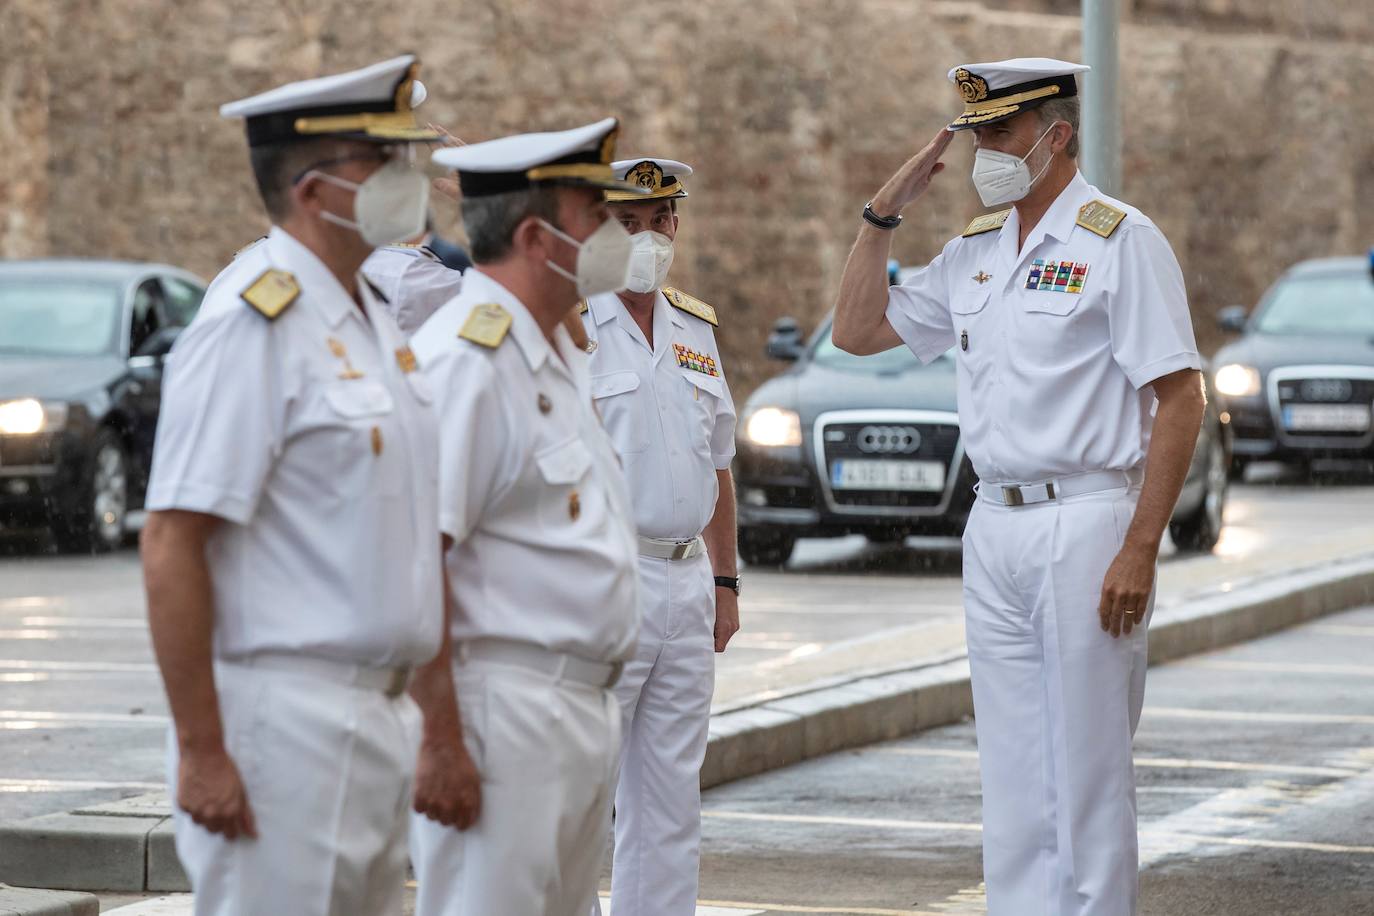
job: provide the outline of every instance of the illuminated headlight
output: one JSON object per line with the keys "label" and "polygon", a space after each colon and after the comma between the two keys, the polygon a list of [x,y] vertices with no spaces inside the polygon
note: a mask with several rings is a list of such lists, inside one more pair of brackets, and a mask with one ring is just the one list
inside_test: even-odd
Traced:
{"label": "illuminated headlight", "polygon": [[749,417],[745,431],[747,439],[754,444],[767,447],[801,446],[802,440],[800,423],[798,414],[794,411],[771,407],[764,407],[757,410]]}
{"label": "illuminated headlight", "polygon": [[67,418],[67,407],[64,403],[42,402],[35,399],[27,398],[0,402],[0,434],[11,435],[27,435],[60,430],[65,426]]}
{"label": "illuminated headlight", "polygon": [[1257,394],[1260,389],[1260,374],[1255,368],[1238,364],[1229,364],[1220,368],[1215,375],[1215,386],[1217,391],[1224,395],[1234,397],[1245,397]]}

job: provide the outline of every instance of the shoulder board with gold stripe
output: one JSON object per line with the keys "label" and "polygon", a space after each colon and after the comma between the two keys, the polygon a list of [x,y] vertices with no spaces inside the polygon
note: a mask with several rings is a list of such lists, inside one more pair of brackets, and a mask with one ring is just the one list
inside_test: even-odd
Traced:
{"label": "shoulder board with gold stripe", "polygon": [[275,320],[296,300],[300,293],[300,288],[293,274],[286,271],[275,269],[268,269],[256,278],[253,283],[241,293],[241,298],[268,320]]}
{"label": "shoulder board with gold stripe", "polygon": [[1093,200],[1080,208],[1076,224],[1104,238],[1109,238],[1116,230],[1120,224],[1126,217],[1127,213],[1100,200]]}
{"label": "shoulder board with gold stripe", "polygon": [[256,247],[261,243],[266,240],[267,236],[264,235],[254,240],[236,251],[230,260],[235,260],[243,254]]}
{"label": "shoulder board with gold stripe", "polygon": [[578,301],[577,312],[580,316],[586,314],[589,310],[589,305],[586,299],[583,299]]}
{"label": "shoulder board with gold stripe", "polygon": [[999,212],[983,215],[974,219],[962,233],[962,237],[969,237],[1000,229],[1007,220],[1011,213],[1011,208]]}
{"label": "shoulder board with gold stripe", "polygon": [[461,338],[490,349],[496,349],[507,336],[513,321],[513,316],[499,304],[487,303],[475,307],[470,313],[458,335]]}
{"label": "shoulder board with gold stripe", "polygon": [[663,287],[662,291],[671,305],[708,323],[715,327],[719,327],[716,311],[713,307],[700,300],[672,287]]}

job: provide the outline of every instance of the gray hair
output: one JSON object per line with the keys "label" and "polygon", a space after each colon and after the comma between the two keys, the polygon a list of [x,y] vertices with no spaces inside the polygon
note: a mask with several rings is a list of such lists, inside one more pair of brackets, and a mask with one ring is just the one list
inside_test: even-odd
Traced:
{"label": "gray hair", "polygon": [[1035,109],[1038,113],[1042,130],[1046,129],[1052,124],[1059,121],[1067,122],[1071,128],[1071,136],[1064,153],[1071,159],[1076,159],[1079,148],[1080,101],[1077,96],[1072,97],[1052,99],[1043,103]]}
{"label": "gray hair", "polygon": [[557,225],[558,200],[555,188],[536,188],[462,199],[461,206],[463,223],[468,237],[471,258],[475,264],[493,263],[503,260],[511,251],[515,229],[528,217],[540,218]]}

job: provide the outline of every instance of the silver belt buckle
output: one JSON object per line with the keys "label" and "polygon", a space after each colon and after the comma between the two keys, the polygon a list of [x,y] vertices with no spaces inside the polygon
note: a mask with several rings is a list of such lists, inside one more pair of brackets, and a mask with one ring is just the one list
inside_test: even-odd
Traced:
{"label": "silver belt buckle", "polygon": [[402,695],[408,687],[411,671],[410,667],[397,667],[390,670],[390,677],[384,692],[388,698],[394,699]]}
{"label": "silver belt buckle", "polygon": [[695,539],[679,543],[674,546],[672,559],[676,561],[685,558],[695,543]]}
{"label": "silver belt buckle", "polygon": [[1005,486],[1001,488],[1004,500],[1004,504],[1011,507],[1016,507],[1023,506],[1025,501],[1020,487],[1014,486]]}

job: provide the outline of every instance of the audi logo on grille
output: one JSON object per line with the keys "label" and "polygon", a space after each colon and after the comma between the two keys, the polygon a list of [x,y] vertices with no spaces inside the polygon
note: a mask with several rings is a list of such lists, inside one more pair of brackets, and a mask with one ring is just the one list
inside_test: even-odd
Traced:
{"label": "audi logo on grille", "polygon": [[1303,398],[1308,401],[1331,402],[1343,402],[1348,400],[1352,393],[1352,384],[1346,379],[1310,379],[1302,382],[1300,390]]}
{"label": "audi logo on grille", "polygon": [[898,454],[911,454],[919,449],[922,441],[920,430],[910,426],[865,426],[858,432],[857,443],[860,450],[869,453]]}

